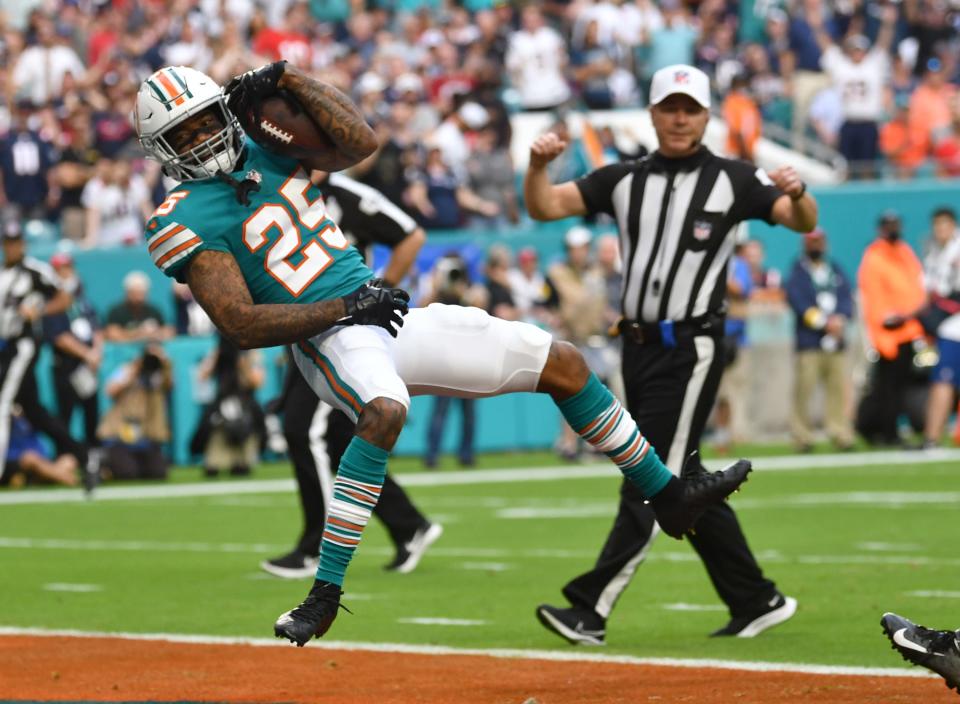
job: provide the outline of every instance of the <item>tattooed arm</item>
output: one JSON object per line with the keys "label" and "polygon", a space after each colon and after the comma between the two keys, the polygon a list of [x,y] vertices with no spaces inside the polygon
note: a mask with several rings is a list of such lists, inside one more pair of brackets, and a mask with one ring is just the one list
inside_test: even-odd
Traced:
{"label": "tattooed arm", "polygon": [[350,99],[334,87],[311,78],[304,72],[287,64],[276,85],[291,92],[314,121],[332,141],[336,147],[335,151],[319,152],[308,159],[301,160],[305,168],[329,171],[338,171],[357,164],[375,151],[379,145],[376,134]]}
{"label": "tattooed arm", "polygon": [[220,331],[242,349],[248,349],[294,343],[318,334],[331,327],[346,315],[345,301],[340,298],[305,304],[254,304],[249,291],[236,262],[231,254],[207,250],[199,253],[188,263],[187,282],[196,300],[207,313]]}

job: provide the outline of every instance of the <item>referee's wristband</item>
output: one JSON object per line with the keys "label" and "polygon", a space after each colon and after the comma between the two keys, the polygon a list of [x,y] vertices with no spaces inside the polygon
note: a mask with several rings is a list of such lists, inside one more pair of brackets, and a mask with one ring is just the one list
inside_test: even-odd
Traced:
{"label": "referee's wristband", "polygon": [[790,195],[791,200],[795,201],[799,201],[805,195],[807,190],[807,186],[805,182],[801,180],[801,188],[800,192],[796,195]]}

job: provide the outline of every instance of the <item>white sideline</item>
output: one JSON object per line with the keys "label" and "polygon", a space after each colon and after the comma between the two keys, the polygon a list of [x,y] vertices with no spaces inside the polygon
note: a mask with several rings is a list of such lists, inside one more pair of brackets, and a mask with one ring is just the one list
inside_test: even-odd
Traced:
{"label": "white sideline", "polygon": [[[935,677],[925,671],[913,669],[845,666],[710,659],[653,658],[624,655],[610,655],[574,650],[559,651],[524,649],[483,649],[395,643],[374,643],[313,640],[309,647],[330,650],[369,652],[385,652],[439,656],[452,655],[458,656],[467,655],[484,657],[571,662],[589,662],[643,666],[647,665],[686,668],[703,668],[758,672],[782,672],[817,675],[845,676],[930,678]],[[0,636],[76,637],[85,638],[115,638],[127,640],[154,641],[189,644],[230,645],[246,645],[260,647],[293,647],[288,643],[272,639],[178,634],[105,632],[35,628],[0,627]],[[882,639],[877,647],[883,646]]]}
{"label": "white sideline", "polygon": [[[435,472],[395,475],[402,486],[438,486],[507,483],[589,478],[616,477],[616,470],[607,461],[578,466],[557,466]],[[812,455],[790,455],[754,459],[755,470],[762,472],[909,464],[913,465],[949,461],[960,461],[960,449],[940,449],[932,451],[889,451]],[[238,480],[207,484],[167,484],[151,486],[106,486],[95,491],[95,501],[131,500],[274,493],[294,493],[297,489],[292,479],[273,480]],[[83,502],[87,500],[81,489],[54,489],[0,492],[0,505],[15,505]],[[711,460],[706,463],[712,469],[722,468],[729,460]]]}

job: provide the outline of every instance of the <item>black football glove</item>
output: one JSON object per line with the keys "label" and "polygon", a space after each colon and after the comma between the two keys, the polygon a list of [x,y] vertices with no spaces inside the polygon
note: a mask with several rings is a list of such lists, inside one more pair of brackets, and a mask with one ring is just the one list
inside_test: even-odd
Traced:
{"label": "black football glove", "polygon": [[393,337],[397,336],[399,328],[403,326],[403,317],[409,310],[409,294],[401,288],[382,288],[375,285],[381,280],[373,280],[354,292],[343,297],[346,314],[338,323],[346,325],[374,325],[386,329]]}
{"label": "black football glove", "polygon": [[233,78],[226,87],[224,91],[230,111],[243,123],[252,114],[259,122],[259,105],[262,100],[279,92],[278,83],[285,70],[287,61],[281,60],[244,73]]}

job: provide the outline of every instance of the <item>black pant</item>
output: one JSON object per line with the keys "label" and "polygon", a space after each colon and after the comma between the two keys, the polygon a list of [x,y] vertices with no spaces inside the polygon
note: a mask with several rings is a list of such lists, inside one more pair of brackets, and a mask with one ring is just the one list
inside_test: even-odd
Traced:
{"label": "black pant", "polygon": [[881,357],[874,365],[870,392],[861,402],[858,410],[857,429],[868,441],[886,444],[899,444],[898,420],[906,405],[906,393],[913,374],[913,362],[914,352],[912,343],[907,342],[899,345],[896,357],[892,359]]}
{"label": "black pant", "polygon": [[[345,414],[321,402],[295,366],[291,365],[288,373],[293,375],[282,409],[284,415],[283,428],[298,485],[304,520],[304,528],[296,547],[301,553],[314,556],[318,554],[325,521],[325,511],[323,485],[339,465],[340,460],[353,436],[355,425]],[[395,544],[400,545],[408,541],[418,529],[428,522],[412,503],[404,491],[388,473],[373,513],[383,522]]]}
{"label": "black pant", "polygon": [[79,409],[83,415],[84,433],[85,442],[90,446],[98,444],[96,433],[99,422],[99,407],[96,393],[86,399],[80,398],[70,381],[70,374],[54,365],[53,372],[54,389],[57,401],[58,416],[65,428],[69,429],[75,409]]}
{"label": "black pant", "polygon": [[40,403],[34,368],[37,354],[37,344],[30,338],[23,339],[7,341],[0,353],[0,458],[5,458],[8,449],[10,426],[10,416],[13,404],[19,405],[25,418],[36,431],[45,434],[53,440],[59,454],[68,453],[74,455],[82,465],[87,462],[87,448],[73,439],[62,423],[48,412]]}
{"label": "black pant", "polygon": [[[724,354],[720,341],[706,335],[692,339],[681,339],[676,348],[666,348],[656,344],[640,345],[630,340],[624,340],[622,369],[629,410],[641,431],[671,470],[678,473],[689,454],[698,448],[707,418],[714,403],[724,365]],[[563,593],[574,606],[592,609],[606,619],[646,555],[656,533],[654,512],[631,482],[623,481],[617,517],[594,568],[565,585]],[[728,504],[722,503],[709,508],[696,523],[696,534],[688,538],[702,560],[716,590],[734,617],[751,614],[776,594],[775,584],[764,577],[748,546],[735,514]]]}

